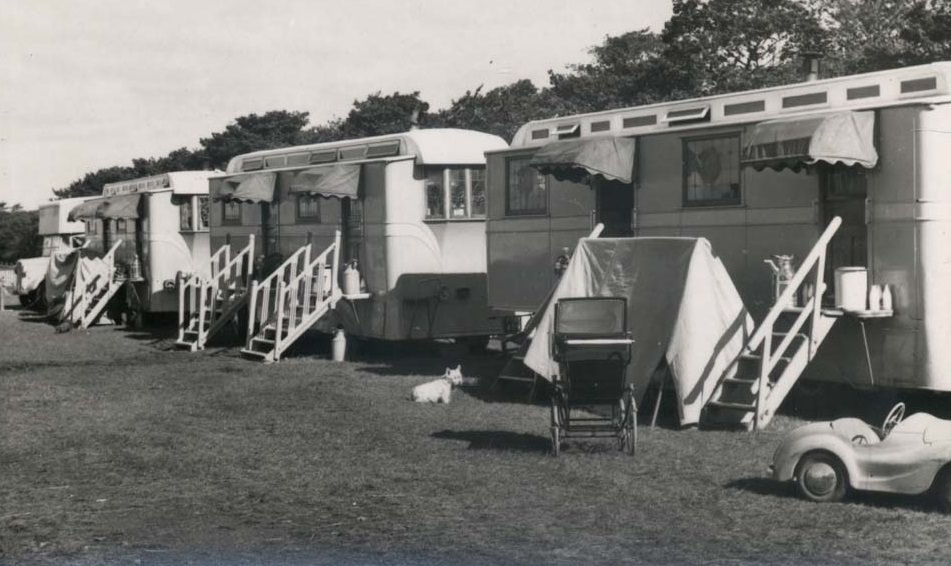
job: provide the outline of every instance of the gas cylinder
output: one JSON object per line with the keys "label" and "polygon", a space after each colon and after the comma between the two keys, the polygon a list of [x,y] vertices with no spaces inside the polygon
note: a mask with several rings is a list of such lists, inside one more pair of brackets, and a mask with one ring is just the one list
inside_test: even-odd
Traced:
{"label": "gas cylinder", "polygon": [[344,361],[346,349],[346,339],[343,328],[338,327],[335,332],[332,342],[332,361],[339,362]]}
{"label": "gas cylinder", "polygon": [[352,260],[347,266],[343,274],[343,294],[348,295],[354,295],[360,293],[360,274],[357,268],[357,260]]}

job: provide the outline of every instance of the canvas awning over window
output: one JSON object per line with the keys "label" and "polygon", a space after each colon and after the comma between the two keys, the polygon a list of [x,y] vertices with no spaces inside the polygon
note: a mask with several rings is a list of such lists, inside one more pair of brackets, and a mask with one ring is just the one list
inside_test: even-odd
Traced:
{"label": "canvas awning over window", "polygon": [[250,203],[269,203],[273,201],[276,178],[276,173],[258,173],[249,175],[244,175],[226,179],[222,183],[217,195],[215,195],[216,200],[227,200]]}
{"label": "canvas awning over window", "polygon": [[328,197],[347,198],[357,198],[358,189],[360,178],[361,166],[354,164],[338,164],[333,166],[317,167],[305,170],[296,175],[290,187],[290,193],[304,193]]}
{"label": "canvas awning over window", "polygon": [[531,159],[530,165],[543,174],[549,174],[560,180],[579,182],[589,175],[599,175],[608,180],[615,180],[624,183],[632,183],[636,143],[633,138],[609,137],[596,137],[598,138],[562,140],[549,143],[540,149]]}
{"label": "canvas awning over window", "polygon": [[96,198],[81,203],[73,208],[68,214],[68,220],[72,221],[93,219],[98,217],[97,214],[98,210],[106,204],[106,198]]}
{"label": "canvas awning over window", "polygon": [[823,162],[832,164],[859,165],[869,169],[876,165],[878,157],[873,141],[874,125],[874,112],[870,111],[841,112],[804,117],[773,120],[758,123],[746,138],[742,154],[742,163],[758,170],[768,167],[778,170],[787,167],[796,171],[803,166]]}
{"label": "canvas awning over window", "polygon": [[132,194],[118,195],[93,199],[82,203],[71,210],[68,216],[70,221],[100,218],[112,218],[135,219],[140,218],[139,209],[140,211],[141,194],[133,193]]}

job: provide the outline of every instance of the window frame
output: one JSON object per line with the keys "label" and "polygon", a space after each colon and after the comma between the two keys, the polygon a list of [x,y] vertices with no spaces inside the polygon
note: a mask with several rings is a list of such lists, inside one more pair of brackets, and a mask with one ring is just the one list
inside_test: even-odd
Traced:
{"label": "window frame", "polygon": [[[208,195],[181,195],[181,202],[177,205],[179,208],[179,233],[194,233],[207,232],[210,230],[210,216],[208,221],[203,227],[201,220],[201,203],[204,198],[209,204],[209,217],[210,215],[210,201]],[[182,221],[187,216],[182,213],[186,208],[190,208],[191,227],[186,227],[182,225]]]}
{"label": "window frame", "polygon": [[[487,204],[483,205],[484,211],[478,215],[473,215],[472,206],[473,170],[482,170],[483,200],[487,198],[485,165],[448,165],[441,168],[442,193],[441,191],[442,211],[442,216],[429,216],[429,200],[428,185],[424,185],[424,222],[452,222],[485,221],[487,217]],[[463,175],[462,179],[465,191],[464,200],[464,216],[452,216],[452,171],[461,171]],[[427,168],[425,175],[426,183],[438,167]]]}
{"label": "window frame", "polygon": [[513,162],[520,161],[526,161],[525,166],[531,168],[528,164],[532,158],[532,154],[516,155],[505,157],[505,189],[504,193],[505,203],[505,217],[548,217],[550,208],[550,180],[548,175],[542,175],[535,169],[535,175],[540,176],[544,179],[545,185],[545,195],[543,208],[537,209],[529,209],[514,211],[511,207],[511,186],[510,182],[511,178],[511,170]]}
{"label": "window frame", "polygon": [[[299,223],[321,223],[321,216],[322,208],[319,195],[313,195],[309,193],[297,193],[295,200],[295,220]],[[315,206],[315,213],[312,215],[306,215],[302,214],[301,201],[306,198],[311,201]]]}
{"label": "window frame", "polygon": [[[685,209],[733,208],[744,207],[742,174],[743,168],[741,161],[742,141],[742,132],[737,131],[714,134],[681,138],[681,162],[682,196],[681,207]],[[738,193],[735,201],[715,200],[696,200],[692,201],[688,199],[688,162],[686,158],[688,154],[688,144],[692,142],[707,141],[719,139],[735,139],[737,145],[736,160]]]}
{"label": "window frame", "polygon": [[[221,225],[243,225],[243,206],[241,202],[228,200],[221,200]],[[237,218],[228,217],[227,211],[230,204],[236,205],[238,213]]]}

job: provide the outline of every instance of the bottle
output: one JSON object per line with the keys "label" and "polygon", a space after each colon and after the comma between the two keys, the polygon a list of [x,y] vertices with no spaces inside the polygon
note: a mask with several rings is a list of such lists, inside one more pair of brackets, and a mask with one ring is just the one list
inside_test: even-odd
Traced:
{"label": "bottle", "polygon": [[869,290],[868,299],[868,309],[871,311],[878,311],[882,309],[882,291],[880,286],[874,283]]}
{"label": "bottle", "polygon": [[886,284],[882,287],[881,306],[882,310],[887,311],[893,311],[893,299],[892,292],[890,286]]}
{"label": "bottle", "polygon": [[332,342],[332,361],[339,362],[344,361],[346,348],[346,339],[343,328],[338,327],[335,332]]}

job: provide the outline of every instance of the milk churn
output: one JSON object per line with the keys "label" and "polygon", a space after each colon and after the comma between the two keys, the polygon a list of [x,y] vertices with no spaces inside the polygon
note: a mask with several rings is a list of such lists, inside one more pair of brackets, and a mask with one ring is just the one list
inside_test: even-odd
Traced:
{"label": "milk churn", "polygon": [[360,274],[357,268],[357,260],[354,259],[349,262],[343,273],[343,293],[346,295],[352,295],[360,293]]}
{"label": "milk churn", "polygon": [[[776,302],[783,293],[795,275],[795,269],[793,266],[794,255],[773,255],[771,259],[764,260],[764,263],[768,264],[773,271],[773,301]],[[797,298],[794,294],[791,300],[791,306],[797,306]]]}
{"label": "milk churn", "polygon": [[346,349],[346,338],[342,327],[338,327],[335,332],[334,336],[332,339],[332,361],[339,362],[344,361]]}

